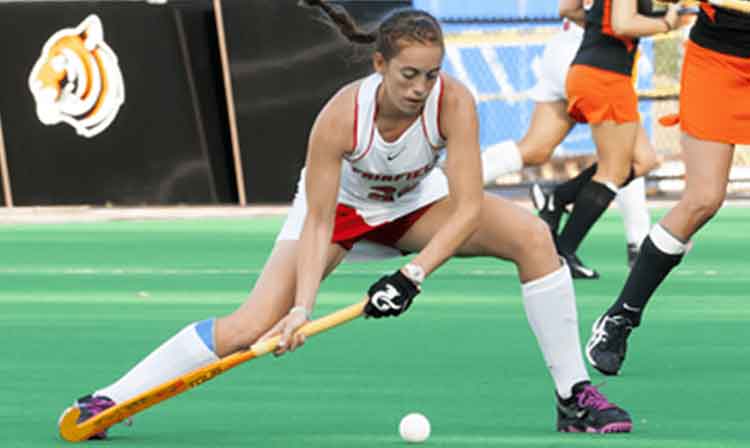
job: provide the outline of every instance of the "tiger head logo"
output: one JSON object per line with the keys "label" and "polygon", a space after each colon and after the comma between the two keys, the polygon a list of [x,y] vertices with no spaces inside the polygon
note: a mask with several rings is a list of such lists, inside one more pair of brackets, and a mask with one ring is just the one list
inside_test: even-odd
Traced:
{"label": "tiger head logo", "polygon": [[79,135],[89,138],[96,136],[103,131],[113,122],[125,98],[123,79],[116,54],[104,41],[102,23],[97,15],[89,15],[76,28],[65,28],[53,34],[44,45],[41,56],[36,62],[29,77],[28,85],[35,99],[38,118],[44,125],[52,125],[64,122],[73,127]]}

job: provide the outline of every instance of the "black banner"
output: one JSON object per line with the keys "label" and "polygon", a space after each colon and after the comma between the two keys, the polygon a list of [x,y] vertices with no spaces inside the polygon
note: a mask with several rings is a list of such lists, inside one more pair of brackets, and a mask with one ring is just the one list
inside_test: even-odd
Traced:
{"label": "black banner", "polygon": [[[244,171],[249,203],[287,203],[292,199],[300,170],[304,164],[308,134],[311,126],[322,106],[341,87],[357,78],[370,73],[372,65],[368,54],[346,42],[336,31],[321,21],[317,10],[298,7],[296,0],[223,0],[223,8]],[[340,1],[363,27],[372,27],[388,11],[410,5],[411,1]]]}
{"label": "black banner", "polygon": [[[235,202],[236,197],[230,163],[224,101],[210,0],[195,0],[152,6],[144,2],[24,2],[0,3],[0,59],[4,62],[0,74],[0,106],[14,199],[16,205],[63,204],[161,204]],[[36,84],[39,99],[51,94],[43,88],[54,83],[61,61],[76,59],[96,35],[95,21],[89,21],[86,29],[74,36],[76,30],[91,13],[98,17],[104,42],[116,56],[124,86],[124,101],[112,118],[101,111],[116,110],[117,99],[107,100],[104,92],[112,93],[117,84],[111,61],[104,58],[107,48],[85,49],[101,61],[91,66],[106,74],[107,87],[94,107],[86,111],[75,109],[90,100],[91,90],[79,89],[85,80],[82,76],[96,76],[93,70],[81,70],[78,78],[68,83],[68,95],[75,97],[62,112],[44,102],[47,119],[64,116],[67,122],[49,126],[41,123],[29,83],[31,68],[41,59]],[[53,34],[68,28],[68,37],[62,35],[49,44],[69,57],[57,58],[55,51],[41,58],[42,48]],[[97,133],[88,139],[77,133]]]}

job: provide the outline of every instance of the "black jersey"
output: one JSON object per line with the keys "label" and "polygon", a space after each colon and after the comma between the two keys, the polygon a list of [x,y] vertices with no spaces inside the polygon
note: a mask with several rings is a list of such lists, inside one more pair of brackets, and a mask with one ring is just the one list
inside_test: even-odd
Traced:
{"label": "black jersey", "polygon": [[[584,0],[584,6],[586,13],[586,25],[583,40],[572,63],[595,67],[631,76],[639,40],[636,38],[632,38],[616,35],[613,30],[611,21],[613,0]],[[638,4],[638,14],[650,14],[652,10],[652,0],[636,0]]]}
{"label": "black jersey", "polygon": [[703,3],[697,20],[690,33],[691,40],[702,47],[729,55],[746,58],[750,57],[750,14],[748,14]]}

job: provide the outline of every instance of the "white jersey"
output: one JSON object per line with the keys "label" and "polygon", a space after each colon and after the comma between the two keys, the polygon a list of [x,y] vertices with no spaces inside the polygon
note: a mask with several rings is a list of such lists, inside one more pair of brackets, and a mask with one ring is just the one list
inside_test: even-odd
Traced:
{"label": "white jersey", "polygon": [[362,80],[357,94],[354,131],[356,138],[354,149],[342,166],[339,202],[356,209],[368,225],[376,225],[396,219],[437,200],[448,193],[447,182],[442,171],[434,169],[438,163],[440,150],[444,148],[445,142],[439,131],[439,111],[443,88],[442,78],[438,78],[424,105],[421,115],[393,142],[388,142],[383,139],[376,126],[377,103],[375,98],[383,77],[376,73]]}
{"label": "white jersey", "polygon": [[552,37],[546,44],[541,60],[535,70],[538,80],[536,85],[528,92],[531,99],[536,102],[548,102],[564,100],[567,98],[565,85],[568,71],[583,38],[584,29],[572,22],[565,19],[561,30]]}
{"label": "white jersey", "polygon": [[[376,95],[383,78],[376,73],[362,80],[356,95],[354,136],[356,140],[353,150],[342,163],[338,203],[353,207],[368,225],[375,226],[395,220],[442,198],[449,194],[447,179],[441,169],[436,169],[439,159],[439,152],[446,145],[439,128],[439,117],[443,86],[442,78],[438,78],[424,105],[421,115],[393,142],[386,142],[379,133],[375,122],[377,111]],[[306,213],[305,172],[303,168],[293,205],[277,240],[298,240]]]}

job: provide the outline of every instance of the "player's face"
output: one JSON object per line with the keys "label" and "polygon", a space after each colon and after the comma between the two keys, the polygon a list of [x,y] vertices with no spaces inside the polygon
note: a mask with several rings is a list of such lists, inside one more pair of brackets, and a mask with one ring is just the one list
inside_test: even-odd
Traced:
{"label": "player's face", "polygon": [[419,114],[439,75],[443,56],[443,48],[438,45],[426,45],[421,43],[409,42],[402,43],[401,50],[397,55],[388,61],[381,60],[379,65],[376,57],[376,69],[382,74],[386,94],[389,100],[397,109],[406,114],[410,115]]}

